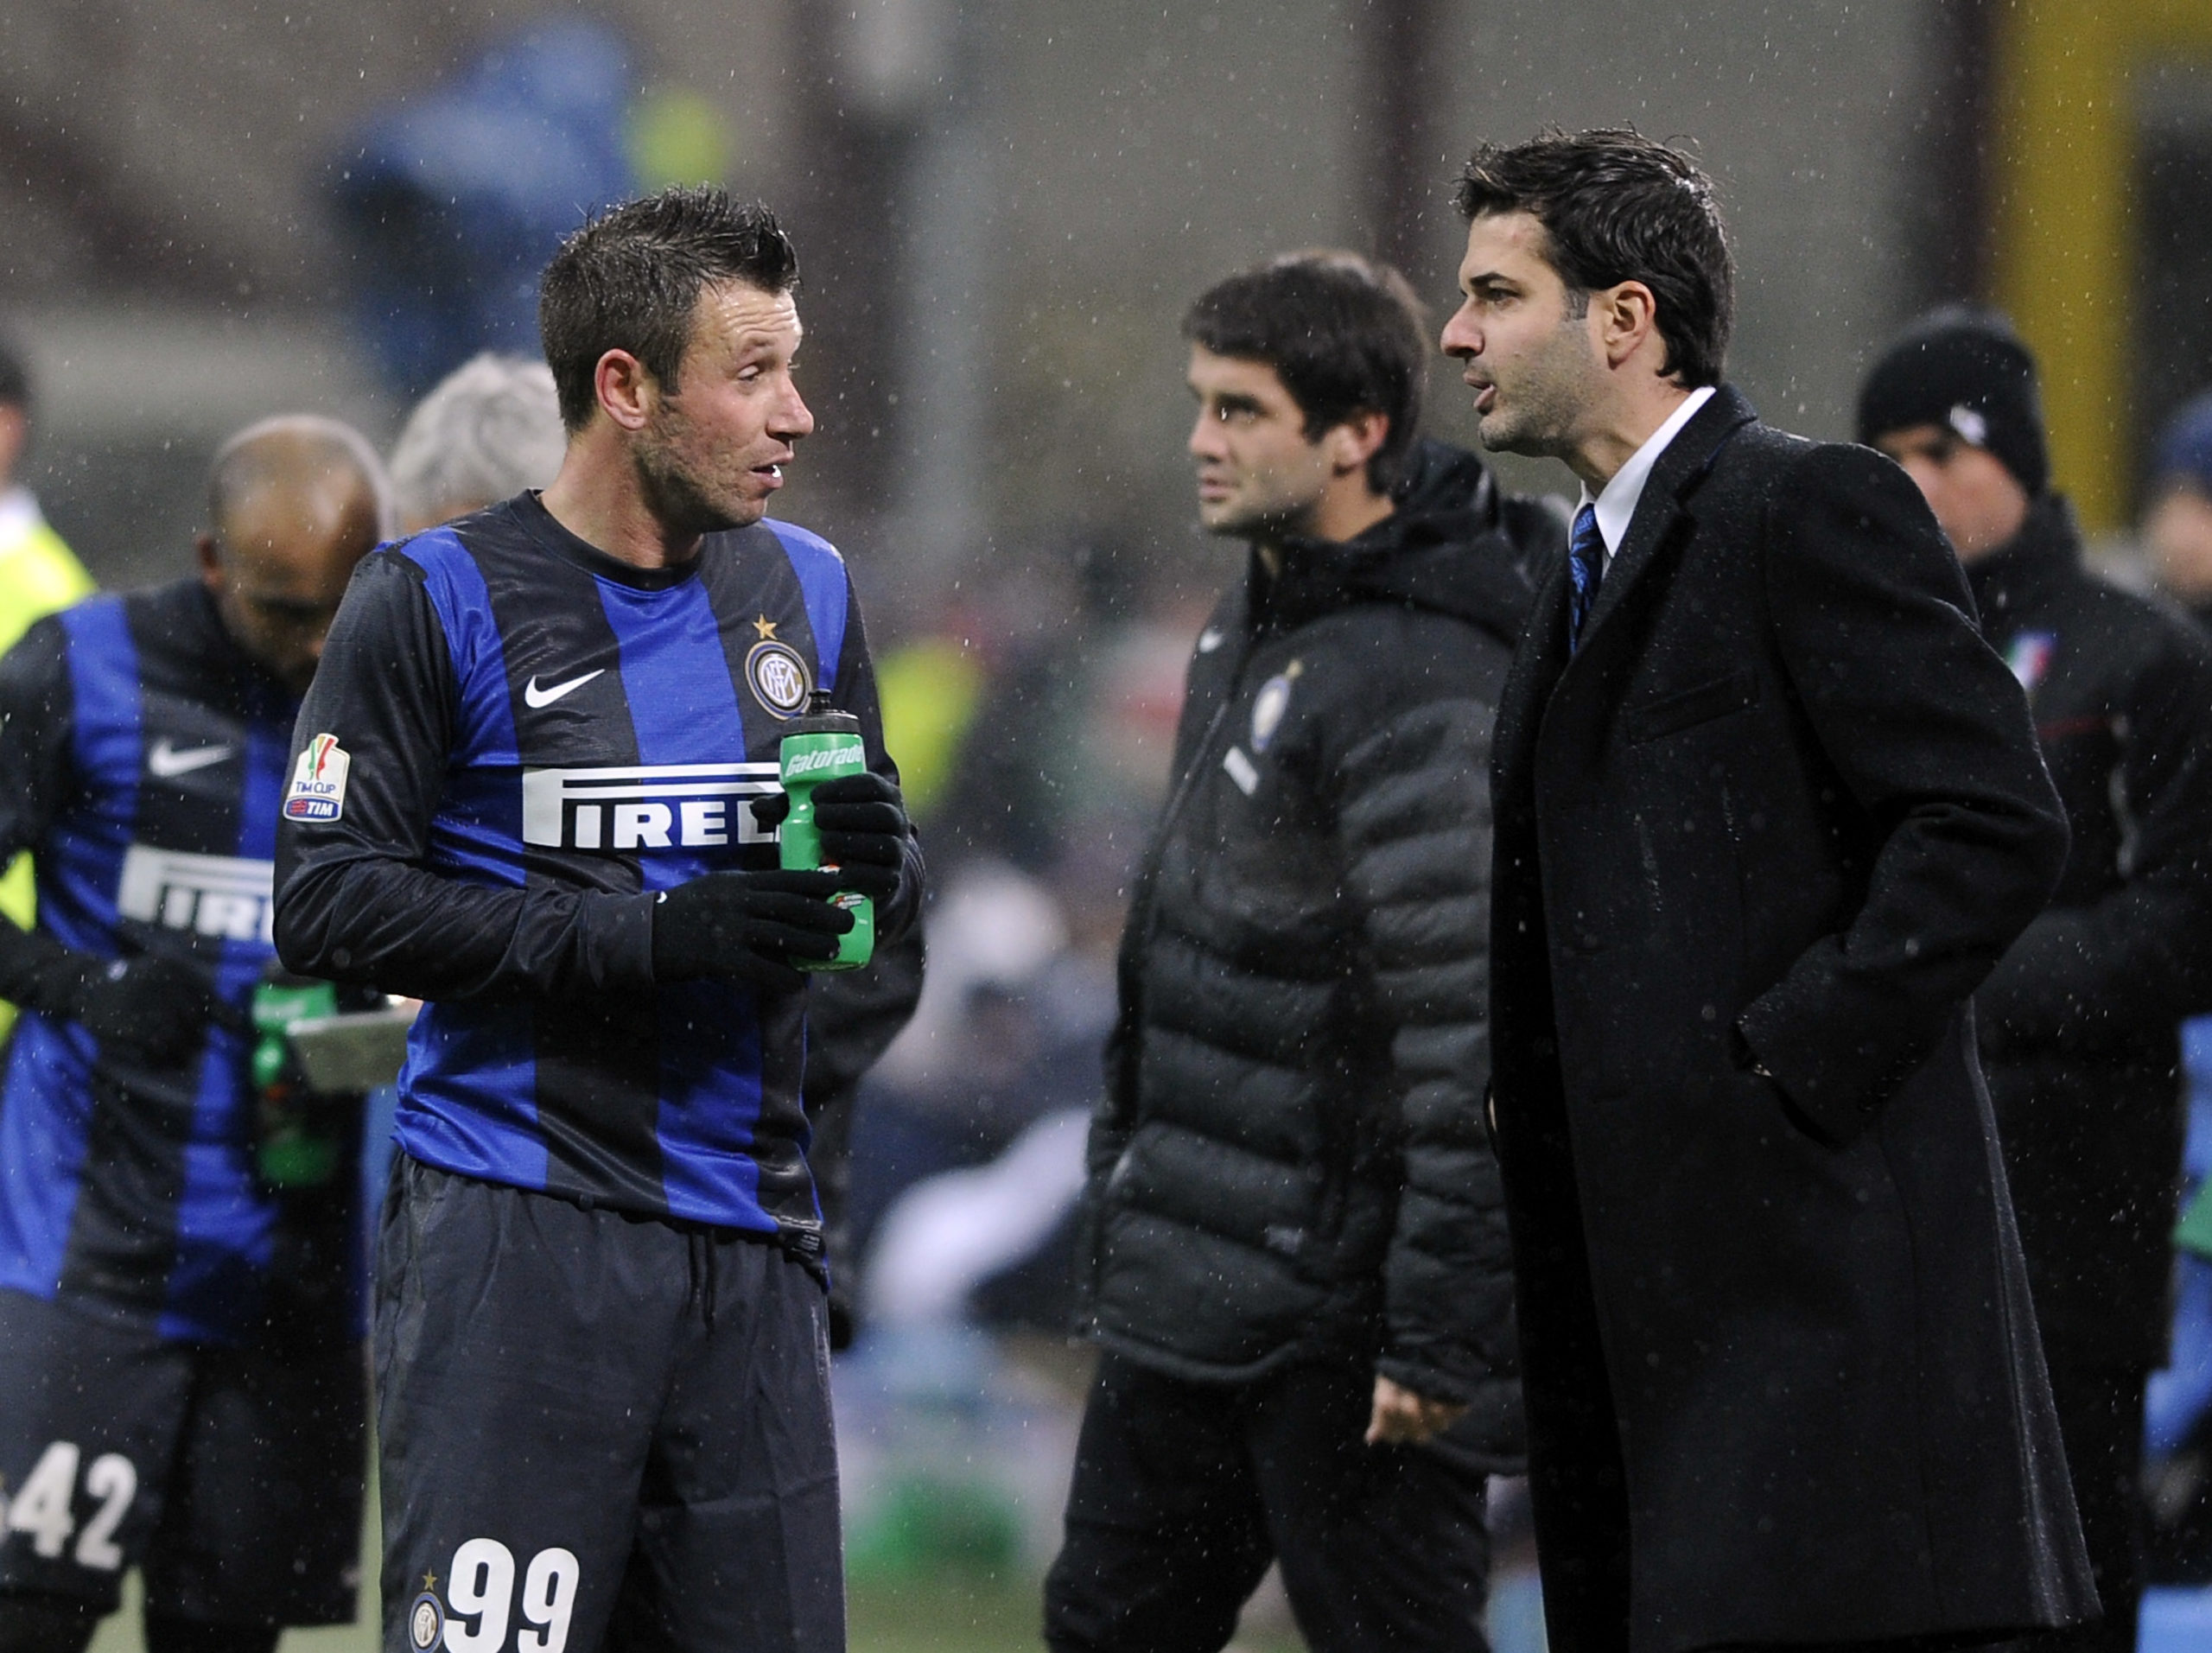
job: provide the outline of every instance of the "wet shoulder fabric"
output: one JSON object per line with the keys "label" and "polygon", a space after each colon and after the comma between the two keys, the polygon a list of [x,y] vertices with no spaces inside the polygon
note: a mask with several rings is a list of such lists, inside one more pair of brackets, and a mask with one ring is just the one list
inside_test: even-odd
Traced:
{"label": "wet shoulder fabric", "polygon": [[307,758],[327,735],[344,759],[343,804],[326,819],[289,815],[280,847],[278,935],[288,958],[427,999],[401,1082],[396,1138],[411,1157],[449,1172],[626,1211],[818,1242],[819,1217],[804,1153],[809,1135],[800,1102],[804,1000],[711,981],[655,986],[649,961],[653,893],[714,870],[774,866],[773,838],[753,821],[752,800],[777,791],[777,750],[785,724],[818,684],[861,716],[872,765],[887,774],[872,678],[842,559],[817,536],[775,522],[709,537],[697,561],[681,570],[643,572],[597,553],[525,495],[371,557],[356,578],[299,724],[296,750]]}
{"label": "wet shoulder fabric", "polygon": [[[272,953],[270,922],[275,813],[296,702],[237,653],[196,581],[125,595],[97,597],[35,626],[0,664],[0,854],[35,850],[40,930],[72,950],[109,958],[143,953],[187,961],[212,975],[224,997],[243,1009]],[[232,1340],[261,1313],[281,1211],[252,1173],[254,1122],[245,1039],[219,1026],[180,1067],[156,1070],[100,1044],[80,1025],[26,1013],[10,1046],[0,1103],[0,1285],[149,1322],[174,1338]]]}

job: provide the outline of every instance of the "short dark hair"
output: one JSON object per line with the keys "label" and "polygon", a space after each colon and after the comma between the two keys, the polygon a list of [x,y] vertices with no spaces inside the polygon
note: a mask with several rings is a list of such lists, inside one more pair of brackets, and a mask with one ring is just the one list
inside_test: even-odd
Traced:
{"label": "short dark hair", "polygon": [[1420,420],[1427,356],[1421,306],[1400,272],[1349,251],[1325,249],[1289,253],[1220,282],[1196,300],[1183,321],[1183,337],[1218,355],[1271,366],[1306,418],[1305,433],[1310,441],[1360,412],[1379,413],[1388,420],[1388,435],[1368,464],[1370,486],[1386,493],[1395,482]]}
{"label": "short dark hair", "polygon": [[1457,188],[1457,204],[1466,219],[1518,212],[1535,217],[1546,232],[1548,259],[1573,294],[1582,296],[1633,279],[1649,287],[1656,299],[1656,324],[1667,349],[1661,372],[1691,388],[1719,383],[1732,322],[1734,272],[1732,257],[1710,180],[1684,152],[1625,128],[1593,130],[1569,135],[1555,128],[1516,146],[1483,145],[1469,159]]}
{"label": "short dark hair", "polygon": [[609,349],[628,350],[668,391],[674,391],[701,290],[708,285],[738,280],[772,294],[787,292],[798,283],[798,258],[790,238],[765,204],[741,204],[718,187],[677,187],[611,207],[566,238],[542,277],[539,311],[542,343],[554,377],[563,427],[581,430],[596,406],[595,369]]}

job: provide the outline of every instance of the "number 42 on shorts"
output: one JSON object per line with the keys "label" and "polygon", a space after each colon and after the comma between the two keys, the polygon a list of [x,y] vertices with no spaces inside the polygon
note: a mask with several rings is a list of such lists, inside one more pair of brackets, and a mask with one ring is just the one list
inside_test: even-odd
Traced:
{"label": "number 42 on shorts", "polygon": [[516,1567],[513,1554],[499,1541],[481,1537],[467,1540],[454,1552],[442,1601],[429,1580],[410,1609],[409,1625],[411,1645],[424,1653],[442,1643],[448,1653],[503,1653],[513,1609],[518,1605],[526,1626],[517,1631],[513,1642],[518,1653],[563,1653],[571,1622],[580,1572],[579,1560],[569,1548],[555,1547],[541,1550],[531,1559],[524,1576],[519,1604],[514,1599]]}
{"label": "number 42 on shorts", "polygon": [[112,1573],[123,1564],[124,1554],[113,1540],[137,1491],[138,1475],[130,1459],[111,1452],[94,1459],[84,1476],[84,1492],[100,1506],[79,1535],[74,1521],[73,1499],[82,1454],[77,1443],[57,1440],[48,1446],[13,1497],[5,1500],[5,1532],[28,1535],[35,1554],[45,1559],[59,1559],[73,1533],[79,1538],[73,1556],[78,1566]]}

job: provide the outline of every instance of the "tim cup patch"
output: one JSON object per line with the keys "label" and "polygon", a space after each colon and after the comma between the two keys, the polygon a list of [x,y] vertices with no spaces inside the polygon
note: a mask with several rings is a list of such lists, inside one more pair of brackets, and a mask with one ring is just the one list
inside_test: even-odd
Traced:
{"label": "tim cup patch", "polygon": [[413,1647],[425,1653],[438,1643],[442,1635],[445,1620],[444,1607],[436,1595],[426,1591],[416,1598],[410,1610],[409,1618],[410,1640]]}
{"label": "tim cup patch", "polygon": [[337,822],[341,817],[350,758],[331,734],[318,734],[297,759],[283,807],[283,815],[289,819],[316,823]]}
{"label": "tim cup patch", "polygon": [[805,664],[795,650],[779,639],[769,639],[755,643],[746,658],[746,675],[752,690],[764,708],[779,718],[789,718],[804,708],[811,689],[810,675]]}

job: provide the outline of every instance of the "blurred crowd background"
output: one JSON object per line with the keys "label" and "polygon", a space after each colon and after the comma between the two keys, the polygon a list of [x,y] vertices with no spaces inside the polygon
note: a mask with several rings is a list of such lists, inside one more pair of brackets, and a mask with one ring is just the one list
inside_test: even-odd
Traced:
{"label": "blurred crowd background", "polygon": [[[1052,1547],[1082,1359],[1064,1344],[1065,1244],[1130,865],[1160,798],[1189,644],[1239,553],[1194,531],[1178,317],[1219,276],[1287,247],[1347,245],[1395,262],[1442,317],[1462,237],[1448,185],[1475,141],[1619,121],[1693,145],[1721,188],[1743,277],[1731,377],[1774,423],[1842,436],[1864,367],[1901,322],[1942,299],[1985,298],[2006,308],[2043,362],[2056,472],[2110,568],[2144,575],[2133,527],[2158,501],[2158,432],[2212,373],[2212,0],[1691,0],[1660,9],[1604,0],[516,0],[496,10],[414,0],[344,8],[312,0],[15,0],[0,12],[0,314],[34,369],[34,436],[16,474],[102,586],[163,578],[184,568],[215,442],[265,413],[327,411],[388,442],[420,395],[479,349],[535,352],[535,272],[587,209],[670,181],[716,181],[772,203],[804,258],[802,385],[818,417],[780,510],[836,540],[853,563],[883,675],[888,738],[928,843],[937,886],[923,1009],[868,1084],[855,1128],[852,1203],[864,1332],[840,1375],[855,1585],[1027,1576]],[[2168,1448],[2182,1448],[2212,1386],[2212,1360],[2169,1385]],[[1440,357],[1429,404],[1431,434],[1466,441],[1466,397]],[[1564,470],[1505,461],[1510,483],[1571,493]],[[1527,1599],[1507,1583],[1498,1609],[1503,1648]]]}

